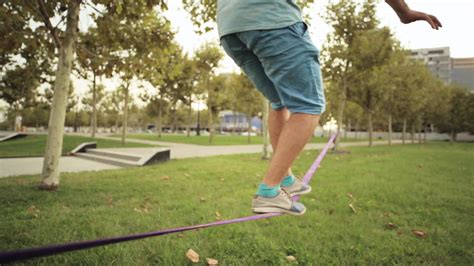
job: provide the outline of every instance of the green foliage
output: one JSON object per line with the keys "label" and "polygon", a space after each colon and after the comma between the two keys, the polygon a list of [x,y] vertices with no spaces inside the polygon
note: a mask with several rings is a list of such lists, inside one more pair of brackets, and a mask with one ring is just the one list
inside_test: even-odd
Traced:
{"label": "green foliage", "polygon": [[461,132],[468,131],[472,132],[472,127],[474,119],[472,111],[473,94],[469,92],[468,88],[460,87],[452,85],[445,89],[449,91],[448,98],[443,99],[447,102],[448,110],[444,117],[440,117],[438,121],[437,126],[442,132],[446,132],[451,134],[453,142],[456,140],[456,135]]}

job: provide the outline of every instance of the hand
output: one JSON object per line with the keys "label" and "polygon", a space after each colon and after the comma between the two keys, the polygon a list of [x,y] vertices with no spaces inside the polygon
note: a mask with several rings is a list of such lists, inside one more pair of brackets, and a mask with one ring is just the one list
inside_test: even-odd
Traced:
{"label": "hand", "polygon": [[415,21],[423,20],[429,23],[432,28],[438,30],[442,25],[438,19],[435,16],[421,12],[412,10],[407,10],[407,11],[403,13],[399,13],[398,15],[402,23],[407,24],[411,23]]}

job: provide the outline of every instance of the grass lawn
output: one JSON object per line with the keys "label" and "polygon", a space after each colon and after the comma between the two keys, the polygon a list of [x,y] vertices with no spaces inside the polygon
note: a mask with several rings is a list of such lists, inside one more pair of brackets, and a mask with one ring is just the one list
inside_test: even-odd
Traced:
{"label": "grass lawn", "polygon": [[[244,136],[218,135],[214,136],[212,144],[209,144],[209,136],[193,136],[187,137],[186,135],[168,134],[163,134],[160,139],[156,134],[131,134],[126,137],[133,139],[142,139],[147,140],[169,142],[182,143],[189,144],[218,146],[225,145],[246,145],[263,144],[262,136],[251,136],[251,140],[249,144],[248,140],[248,136]],[[315,137],[310,141],[313,143],[325,143],[327,140],[327,138]],[[344,141],[366,141],[366,139],[351,139],[341,139]],[[120,137],[120,135],[113,135],[113,137]]]}
{"label": "grass lawn", "polygon": [[[0,143],[0,157],[11,157],[34,156],[40,156],[44,154],[44,152],[46,141],[46,135],[28,135],[27,137],[19,139],[3,142]],[[125,147],[152,147],[150,145],[135,143],[128,143],[124,146],[118,141],[113,140],[95,139],[89,137],[77,136],[71,136],[65,135],[63,145],[63,155],[64,155],[71,151],[82,143],[96,141],[98,145],[98,148]]]}
{"label": "grass lawn", "polygon": [[[302,265],[378,265],[383,264],[472,265],[474,261],[474,164],[474,143],[459,144],[434,143],[422,145],[359,147],[349,148],[350,154],[328,155],[313,180],[313,192],[301,198],[309,210],[301,217],[285,216],[264,220],[204,229],[76,252],[28,261],[33,264],[55,265],[59,264],[188,265],[185,254],[190,247],[201,255],[200,265],[204,265],[205,258],[218,259],[221,265],[286,265],[285,255],[293,255]],[[137,233],[214,221],[218,211],[223,219],[250,215],[250,201],[267,162],[262,162],[257,154],[180,160],[174,160],[162,165],[130,169],[62,175],[60,191],[54,192],[37,191],[38,176],[17,177],[0,179],[0,240],[0,251],[49,244]],[[296,162],[294,170],[298,174],[303,174],[320,151],[307,151]],[[411,230],[426,232],[425,237],[416,236]],[[358,213],[351,212],[348,204],[352,204]]]}

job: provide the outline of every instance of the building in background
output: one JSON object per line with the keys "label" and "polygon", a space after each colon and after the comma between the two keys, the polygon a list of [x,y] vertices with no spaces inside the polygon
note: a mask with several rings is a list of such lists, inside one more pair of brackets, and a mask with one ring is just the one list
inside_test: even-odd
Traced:
{"label": "building in background", "polygon": [[450,55],[450,47],[441,47],[439,48],[427,48],[417,49],[411,50],[411,56],[412,58],[420,60],[425,63],[434,75],[442,80],[447,84],[451,84],[452,68],[452,61]]}
{"label": "building in background", "polygon": [[452,71],[451,69],[452,75],[451,80],[452,84],[457,84],[469,88],[472,93],[474,93],[474,57],[469,58],[452,58]]}
{"label": "building in background", "polygon": [[424,62],[434,75],[442,80],[447,84],[456,84],[469,88],[474,94],[474,57],[468,58],[451,58],[450,53],[450,47],[440,47],[438,48],[429,48],[415,49],[411,50],[411,57]]}

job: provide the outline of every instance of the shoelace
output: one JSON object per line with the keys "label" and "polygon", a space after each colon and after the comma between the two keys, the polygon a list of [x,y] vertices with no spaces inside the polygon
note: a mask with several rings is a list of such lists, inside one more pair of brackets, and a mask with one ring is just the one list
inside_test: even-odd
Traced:
{"label": "shoelace", "polygon": [[289,193],[286,191],[282,189],[281,190],[287,198],[291,201],[292,201],[292,199]]}

